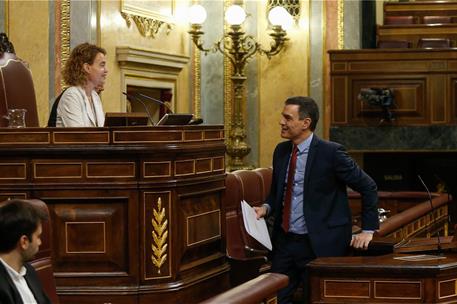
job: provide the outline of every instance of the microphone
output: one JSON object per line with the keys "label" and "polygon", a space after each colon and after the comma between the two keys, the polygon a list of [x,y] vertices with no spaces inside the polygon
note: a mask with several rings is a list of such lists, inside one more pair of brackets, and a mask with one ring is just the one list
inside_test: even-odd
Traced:
{"label": "microphone", "polygon": [[[418,178],[423,186],[427,192],[429,197],[429,200],[432,212],[432,214],[435,210],[433,205],[431,193],[423,180],[419,174],[418,173]],[[442,255],[442,250],[440,238],[439,232],[438,230],[437,239],[437,246],[438,254]]]}
{"label": "microphone", "polygon": [[133,99],[140,102],[145,110],[151,123],[153,126],[155,125],[152,119],[152,117],[147,107],[143,101],[139,98],[136,98],[138,97],[132,95],[125,92],[121,92],[127,97],[128,100],[132,101],[132,99]]}
{"label": "microphone", "polygon": [[168,106],[168,104],[160,100],[149,96],[138,92],[135,94],[137,94],[142,97],[152,101],[158,104],[164,106],[172,115],[173,113],[172,109]]}

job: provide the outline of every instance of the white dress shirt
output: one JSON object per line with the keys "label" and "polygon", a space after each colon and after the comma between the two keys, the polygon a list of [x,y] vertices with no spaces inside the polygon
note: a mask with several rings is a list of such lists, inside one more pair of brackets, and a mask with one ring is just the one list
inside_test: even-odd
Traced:
{"label": "white dress shirt", "polygon": [[7,264],[4,260],[0,258],[0,261],[5,267],[17,290],[21,297],[24,304],[37,304],[37,302],[24,277],[26,274],[27,269],[23,266],[22,266],[19,272],[19,273]]}

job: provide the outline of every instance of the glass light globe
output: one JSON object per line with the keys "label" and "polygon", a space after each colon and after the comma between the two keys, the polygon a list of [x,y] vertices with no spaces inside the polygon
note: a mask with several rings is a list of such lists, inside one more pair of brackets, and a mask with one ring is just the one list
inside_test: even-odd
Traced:
{"label": "glass light globe", "polygon": [[207,13],[204,7],[200,5],[196,4],[194,5],[192,5],[189,9],[189,22],[192,24],[201,24],[205,21],[207,17]]}
{"label": "glass light globe", "polygon": [[292,17],[284,7],[280,6],[276,6],[269,11],[268,18],[271,24],[275,26],[280,26],[284,29],[287,29],[291,27],[293,23],[293,19]]}
{"label": "glass light globe", "polygon": [[246,18],[246,14],[244,10],[241,6],[237,5],[231,5],[227,10],[225,14],[225,19],[229,25],[240,25],[244,22]]}

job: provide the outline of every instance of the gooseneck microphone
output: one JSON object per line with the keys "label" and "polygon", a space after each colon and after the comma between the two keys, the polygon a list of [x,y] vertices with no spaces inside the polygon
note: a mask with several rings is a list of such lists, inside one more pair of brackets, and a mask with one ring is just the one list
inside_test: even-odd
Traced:
{"label": "gooseneck microphone", "polygon": [[145,110],[148,116],[149,121],[150,121],[153,127],[155,124],[152,119],[152,117],[149,111],[147,106],[146,105],[141,99],[137,97],[132,95],[125,92],[121,92],[127,97],[128,100],[132,101],[132,99],[137,101],[141,103]]}
{"label": "gooseneck microphone", "polygon": [[162,105],[171,113],[173,113],[172,109],[168,106],[168,104],[160,100],[149,96],[141,93],[137,92],[138,95],[142,97],[152,101],[160,105]]}
{"label": "gooseneck microphone", "polygon": [[[427,192],[429,197],[430,207],[431,205],[431,209],[432,215],[435,210],[432,200],[432,198],[431,193],[423,180],[419,174],[418,173],[418,178],[423,186]],[[442,254],[442,250],[440,238],[439,232],[438,230],[437,239],[437,246],[438,254]]]}

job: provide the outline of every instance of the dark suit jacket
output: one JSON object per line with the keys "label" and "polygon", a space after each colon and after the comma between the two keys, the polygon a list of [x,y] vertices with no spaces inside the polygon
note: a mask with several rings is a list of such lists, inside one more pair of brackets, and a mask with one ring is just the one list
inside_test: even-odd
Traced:
{"label": "dark suit jacket", "polygon": [[[24,304],[20,295],[18,291],[10,277],[6,269],[2,263],[0,263],[0,304]],[[39,279],[34,269],[28,262],[25,266],[27,270],[25,277],[26,282],[34,295],[36,300],[38,304],[51,304],[51,302],[43,290]]]}
{"label": "dark suit jacket", "polygon": [[[362,170],[356,164],[351,157],[347,155],[342,146],[336,143],[322,140],[314,134],[309,150],[304,179],[303,205],[305,219],[312,248],[317,257],[324,256],[341,256],[346,254],[351,239],[352,229],[351,211],[349,205],[347,195],[347,186],[362,194],[362,229],[367,230],[376,230],[379,226],[377,207],[377,187],[374,181]],[[270,214],[274,216],[273,238],[277,237],[278,233],[281,229],[283,200],[287,168],[292,148],[290,140],[277,145],[273,155],[273,175],[270,193],[267,202],[270,206]]]}

